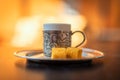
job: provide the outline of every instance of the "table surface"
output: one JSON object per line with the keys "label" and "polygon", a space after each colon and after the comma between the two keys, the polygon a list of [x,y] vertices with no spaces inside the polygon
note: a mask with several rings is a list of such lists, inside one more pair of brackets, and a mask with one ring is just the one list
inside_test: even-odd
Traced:
{"label": "table surface", "polygon": [[9,47],[11,46],[0,46],[0,80],[81,80],[79,79],[84,80],[120,80],[120,43],[119,41],[115,42],[97,41],[91,41],[86,44],[86,47],[89,48],[99,50],[103,52],[104,52],[104,58],[96,59],[95,58],[92,62],[80,63],[68,63],[70,64],[62,63],[63,64],[49,63],[50,64],[46,63],[44,65],[44,62],[39,63],[35,63],[28,61],[25,59],[18,58],[13,55],[13,52],[20,50],[20,49]]}

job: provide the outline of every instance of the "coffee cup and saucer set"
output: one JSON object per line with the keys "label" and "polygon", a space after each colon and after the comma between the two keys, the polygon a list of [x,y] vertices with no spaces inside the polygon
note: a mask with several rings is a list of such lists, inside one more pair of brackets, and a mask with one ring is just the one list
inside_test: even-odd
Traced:
{"label": "coffee cup and saucer set", "polygon": [[43,42],[44,40],[43,44],[44,48],[43,50],[24,50],[18,51],[14,53],[15,56],[20,58],[24,58],[28,60],[36,62],[42,61],[53,62],[51,61],[59,62],[63,62],[67,61],[68,62],[72,62],[77,61],[77,62],[81,61],[85,61],[92,60],[97,58],[101,58],[104,57],[104,53],[100,51],[88,48],[81,48],[82,50],[81,58],[76,59],[72,59],[68,58],[67,59],[57,58],[53,59],[55,58],[51,58],[52,52],[52,48],[65,48],[72,47],[71,44],[72,42],[73,44],[72,39],[72,35],[76,34],[77,33],[81,34],[82,35],[82,39],[80,36],[81,41],[82,40],[79,44],[74,47],[76,48],[80,48],[80,47],[86,40],[86,38],[85,33],[84,33],[81,31],[76,31],[72,32],[71,30],[71,26],[70,24],[62,23],[47,23],[43,25],[43,40],[44,38]]}

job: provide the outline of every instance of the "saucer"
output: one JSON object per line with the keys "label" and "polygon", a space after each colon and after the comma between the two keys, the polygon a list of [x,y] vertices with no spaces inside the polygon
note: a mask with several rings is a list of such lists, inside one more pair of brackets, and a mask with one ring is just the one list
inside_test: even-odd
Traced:
{"label": "saucer", "polygon": [[49,57],[44,56],[44,53],[40,50],[24,50],[15,52],[14,55],[18,57],[28,59],[26,60],[37,61],[83,61],[92,60],[92,59],[104,57],[104,56],[103,52],[97,50],[86,48],[82,48],[82,57],[78,59],[68,59],[70,58],[66,59],[68,58],[64,59],[52,59]]}

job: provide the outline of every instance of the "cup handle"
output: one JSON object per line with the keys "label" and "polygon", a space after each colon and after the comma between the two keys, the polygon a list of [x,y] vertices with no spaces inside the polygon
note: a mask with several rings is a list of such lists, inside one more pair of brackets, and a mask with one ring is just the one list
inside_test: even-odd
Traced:
{"label": "cup handle", "polygon": [[81,31],[74,31],[74,32],[73,31],[71,35],[75,34],[75,33],[79,33],[83,35],[83,41],[74,47],[79,47],[81,45],[85,42],[86,38],[85,34]]}

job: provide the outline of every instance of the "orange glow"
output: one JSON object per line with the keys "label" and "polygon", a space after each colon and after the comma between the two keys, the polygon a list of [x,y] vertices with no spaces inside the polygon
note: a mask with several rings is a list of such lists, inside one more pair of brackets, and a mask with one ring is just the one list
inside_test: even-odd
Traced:
{"label": "orange glow", "polygon": [[15,35],[12,41],[12,45],[21,47],[28,46],[32,45],[35,40],[38,36],[39,29],[40,27],[40,22],[39,24],[40,20],[40,19],[37,15],[37,17],[30,17],[21,19],[17,22],[15,31]]}
{"label": "orange glow", "polygon": [[[41,44],[38,46],[41,48],[43,47],[42,42],[43,40],[42,30],[42,26],[40,25],[44,24],[39,22],[42,22],[41,20],[43,20],[41,17],[37,16],[34,17],[31,17],[23,18],[18,21],[16,25],[15,34],[12,40],[12,45],[14,46],[21,47],[25,47],[33,45],[34,42],[35,44],[36,39],[40,38],[39,44],[40,42]],[[84,25],[76,22],[77,19],[73,17],[70,17],[68,20],[68,18],[62,21],[62,22],[66,23],[70,23],[72,26],[72,31],[79,30],[81,30],[81,26],[82,28],[86,26],[82,26]],[[82,36],[76,33],[73,37],[72,41],[75,43],[71,45],[74,46],[80,42],[82,41]],[[43,21],[44,22],[48,22],[46,23],[50,22],[48,23],[52,22],[56,23],[57,22],[58,24],[59,20],[60,19],[56,20],[58,19],[55,19],[55,17],[50,17],[45,21]],[[84,22],[84,19],[80,18],[81,22],[85,23]],[[69,22],[66,22],[67,21]],[[75,26],[77,27],[74,27]]]}
{"label": "orange glow", "polygon": [[[82,30],[84,29],[87,22],[84,16],[83,16],[78,13],[73,9],[66,4],[62,1],[56,0],[44,1],[38,1],[34,0],[36,1],[29,2],[29,9],[30,15],[27,17],[21,17],[17,22],[15,28],[16,26],[15,31],[15,35],[13,36],[12,43],[13,46],[22,47],[26,47],[35,45],[36,47],[43,48],[43,43],[42,45],[43,41],[42,28],[43,23],[67,23],[71,24],[71,27],[72,31],[80,30],[84,31]],[[75,42],[75,44],[79,43],[81,41],[80,37],[79,40],[77,37],[79,36],[75,35],[72,37],[75,38],[71,41]],[[54,3],[52,2],[54,1]]]}

